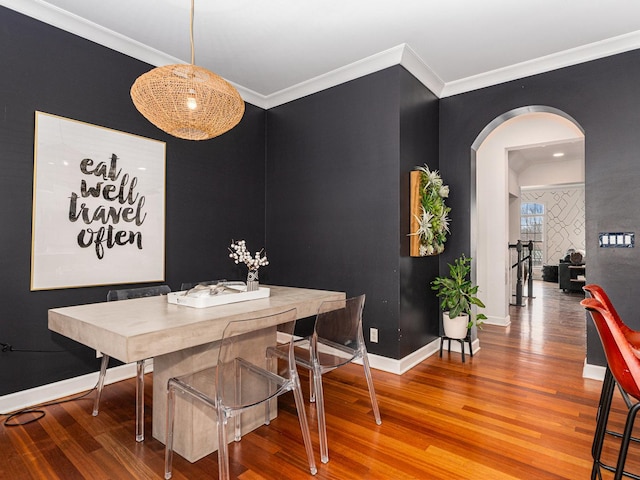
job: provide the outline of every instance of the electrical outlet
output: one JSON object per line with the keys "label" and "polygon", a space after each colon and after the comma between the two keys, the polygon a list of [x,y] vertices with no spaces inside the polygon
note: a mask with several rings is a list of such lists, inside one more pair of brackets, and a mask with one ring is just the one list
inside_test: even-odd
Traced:
{"label": "electrical outlet", "polygon": [[370,328],[370,341],[373,343],[378,343],[378,329],[376,328]]}

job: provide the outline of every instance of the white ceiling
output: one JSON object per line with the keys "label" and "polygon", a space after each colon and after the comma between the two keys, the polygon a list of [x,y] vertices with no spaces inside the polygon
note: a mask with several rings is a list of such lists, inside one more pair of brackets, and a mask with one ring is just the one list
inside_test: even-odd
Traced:
{"label": "white ceiling", "polygon": [[[235,0],[229,1],[195,0],[195,41],[196,63],[217,73],[236,85],[245,100],[263,108],[269,108],[391,65],[402,64],[439,97],[443,97],[629,50],[640,48],[640,0],[492,0]],[[74,33],[154,65],[190,62],[189,24],[190,0],[0,0],[0,4]]]}
{"label": "white ceiling", "polygon": [[[584,161],[584,138],[564,142],[531,146],[509,151],[509,167],[519,174],[532,165],[549,165],[562,162]],[[557,153],[562,153],[562,157],[553,157]]]}

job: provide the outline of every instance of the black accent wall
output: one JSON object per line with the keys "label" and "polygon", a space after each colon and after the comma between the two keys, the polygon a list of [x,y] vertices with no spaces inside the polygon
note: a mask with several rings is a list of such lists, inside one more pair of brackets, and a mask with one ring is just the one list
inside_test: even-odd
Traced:
{"label": "black accent wall", "polygon": [[0,8],[0,64],[6,74],[0,78],[0,94],[2,98],[0,200],[2,204],[0,239],[0,341],[18,350],[38,350],[42,352],[0,352],[0,396],[98,370],[99,363],[93,351],[47,330],[47,309],[62,306],[103,301],[111,286],[30,292],[31,216],[33,168],[34,114],[37,110],[167,142],[166,282],[176,291],[182,282],[218,278],[243,278],[246,269],[234,265],[226,255],[230,240],[245,238],[251,248],[266,247],[271,265],[260,271],[261,282],[347,291],[348,295],[366,294],[365,328],[378,327],[380,342],[369,346],[371,352],[399,359],[437,338],[439,319],[435,296],[424,294],[438,267],[438,258],[408,258],[408,172],[416,165],[438,166],[438,99],[402,67],[394,67],[267,111],[249,105],[240,126],[218,138],[203,142],[190,142],[170,137],[149,124],[134,108],[128,96],[131,83],[151,66],[4,8]]}
{"label": "black accent wall", "polygon": [[267,232],[271,277],[275,283],[346,291],[349,296],[366,293],[364,328],[367,341],[370,326],[379,329],[379,344],[368,343],[368,352],[399,359],[433,340],[438,336],[438,307],[434,296],[427,294],[428,283],[438,271],[438,258],[410,258],[408,232],[409,172],[414,166],[428,162],[431,168],[437,168],[438,140],[438,99],[402,67],[395,66],[269,110],[267,114],[268,147],[267,152]]}
{"label": "black accent wall", "polygon": [[[579,123],[585,131],[585,156],[586,248],[587,282],[601,284],[609,293],[624,319],[634,328],[640,328],[636,301],[640,276],[638,249],[598,249],[598,232],[640,232],[640,217],[637,207],[640,203],[640,136],[637,129],[640,124],[640,51],[633,51],[443,99],[440,103],[440,167],[444,177],[450,182],[453,231],[443,261],[451,261],[455,251],[470,252],[470,195],[472,178],[470,156],[471,146],[485,126],[497,117],[516,108],[534,105],[545,105],[564,111]],[[604,357],[592,321],[587,321],[587,360],[589,364],[605,365]],[[575,332],[576,337],[584,334],[583,330]]]}
{"label": "black accent wall", "polygon": [[47,330],[47,310],[54,307],[104,301],[108,290],[117,286],[30,292],[31,227],[35,110],[41,111],[166,142],[166,282],[176,291],[183,281],[194,281],[220,277],[239,278],[247,274],[229,260],[227,249],[232,239],[246,238],[250,245],[260,246],[265,243],[265,188],[264,165],[265,141],[265,111],[249,104],[239,126],[218,138],[202,142],[191,142],[170,137],[146,121],[135,109],[129,97],[129,89],[135,78],[152,67],[141,62],[7,9],[0,6],[0,197],[0,342],[12,345],[15,350],[36,350],[41,352],[0,352],[0,396],[94,371],[100,367],[94,352]]}
{"label": "black accent wall", "polygon": [[[251,248],[266,247],[271,264],[260,272],[262,282],[346,291],[348,295],[367,294],[364,319],[365,338],[371,326],[379,330],[379,344],[368,343],[369,352],[399,360],[438,337],[439,315],[436,298],[428,287],[429,281],[461,252],[470,253],[471,145],[486,125],[505,112],[529,105],[545,105],[562,110],[579,122],[585,131],[586,153],[587,280],[603,285],[632,327],[640,328],[635,312],[635,288],[640,277],[636,249],[597,249],[597,234],[601,231],[640,231],[640,216],[634,207],[640,203],[640,136],[637,132],[640,121],[640,52],[635,51],[439,100],[401,66],[392,67],[269,110],[249,105],[239,126],[215,140],[191,142],[170,137],[149,124],[134,108],[128,96],[131,83],[151,66],[0,6],[0,244],[0,341],[20,350],[38,350],[42,353],[0,352],[0,396],[98,370],[94,352],[47,330],[47,310],[54,307],[102,301],[111,286],[30,292],[30,277],[34,112],[38,110],[167,142],[166,282],[176,291],[182,282],[224,277],[243,278],[246,272],[228,259],[226,249],[232,239],[246,239]],[[414,259],[408,256],[409,170],[424,163],[440,171],[451,188],[452,230],[443,256]],[[596,333],[588,324],[588,362],[604,364]]]}

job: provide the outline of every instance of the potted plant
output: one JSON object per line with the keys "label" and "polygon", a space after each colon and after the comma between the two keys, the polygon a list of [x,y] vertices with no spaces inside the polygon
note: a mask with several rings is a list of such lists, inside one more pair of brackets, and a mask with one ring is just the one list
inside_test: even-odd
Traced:
{"label": "potted plant", "polygon": [[471,259],[462,254],[453,264],[449,264],[449,277],[436,277],[431,283],[431,288],[436,291],[441,301],[440,305],[443,311],[443,325],[446,338],[461,339],[466,337],[468,329],[475,325],[481,328],[482,322],[487,318],[483,313],[478,313],[474,316],[471,311],[472,305],[482,308],[486,307],[476,295],[478,290],[478,285],[473,285],[469,277],[471,268],[470,264]]}
{"label": "potted plant", "polygon": [[269,264],[266,254],[263,249],[255,253],[254,258],[247,249],[245,240],[241,240],[236,242],[234,240],[229,248],[229,257],[233,259],[236,264],[243,263],[248,267],[247,286],[246,292],[259,290],[259,284],[258,271],[261,266],[265,266]]}

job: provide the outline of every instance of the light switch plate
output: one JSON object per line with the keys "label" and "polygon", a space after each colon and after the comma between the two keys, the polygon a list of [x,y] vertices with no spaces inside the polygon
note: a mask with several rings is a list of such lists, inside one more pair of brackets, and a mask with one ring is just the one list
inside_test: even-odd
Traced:
{"label": "light switch plate", "polygon": [[376,328],[370,328],[370,341],[373,343],[378,343],[378,329]]}
{"label": "light switch plate", "polygon": [[599,235],[599,248],[634,248],[635,240],[635,232],[600,232]]}

